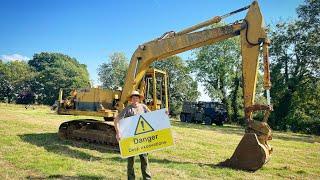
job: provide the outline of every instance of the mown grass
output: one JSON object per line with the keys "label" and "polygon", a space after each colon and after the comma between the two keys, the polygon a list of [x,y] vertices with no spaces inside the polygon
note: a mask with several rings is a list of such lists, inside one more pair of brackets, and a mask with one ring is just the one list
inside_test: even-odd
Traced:
{"label": "mown grass", "polygon": [[[122,179],[126,179],[126,160],[120,158],[118,152],[109,150],[105,147],[82,142],[63,141],[58,138],[56,133],[59,126],[63,121],[85,117],[77,116],[59,116],[50,111],[47,106],[37,106],[25,110],[24,106],[0,104],[0,179]],[[175,138],[175,147],[151,153],[149,157],[151,164],[151,169],[154,179],[238,179],[277,179],[281,178],[312,179],[320,179],[320,137],[293,133],[274,132],[272,143],[274,150],[271,161],[261,169],[255,172],[249,172],[219,167],[215,165],[231,156],[243,134],[244,130],[238,126],[226,125],[222,127],[187,124],[172,120],[172,124]],[[136,158],[136,175],[141,178],[138,158]]]}

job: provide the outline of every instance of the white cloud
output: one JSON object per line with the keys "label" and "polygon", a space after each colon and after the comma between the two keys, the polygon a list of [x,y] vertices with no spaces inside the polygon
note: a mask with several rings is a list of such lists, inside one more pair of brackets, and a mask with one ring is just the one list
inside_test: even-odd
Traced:
{"label": "white cloud", "polygon": [[5,62],[14,61],[26,61],[30,59],[30,58],[27,57],[19,54],[13,54],[11,55],[1,55],[0,58],[2,60]]}

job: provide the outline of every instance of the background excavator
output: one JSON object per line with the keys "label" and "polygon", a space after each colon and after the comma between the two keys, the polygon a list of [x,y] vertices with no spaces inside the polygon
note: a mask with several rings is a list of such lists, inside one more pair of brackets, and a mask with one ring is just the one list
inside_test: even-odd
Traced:
{"label": "background excavator", "polygon": [[[244,109],[247,126],[244,135],[231,158],[225,161],[220,163],[220,165],[234,168],[254,171],[260,168],[269,160],[272,149],[267,141],[272,139],[271,134],[271,130],[267,123],[268,116],[272,110],[269,91],[271,86],[270,78],[268,54],[268,47],[270,42],[267,36],[261,12],[257,0],[250,5],[242,8],[222,16],[217,16],[211,19],[178,32],[170,31],[158,38],[138,46],[131,59],[127,73],[123,90],[106,90],[97,88],[85,89],[78,91],[74,90],[72,96],[69,100],[62,100],[62,90],[59,96],[59,101],[58,114],[87,115],[105,117],[106,120],[111,120],[117,115],[119,111],[123,110],[127,102],[127,98],[133,90],[140,89],[138,90],[146,96],[145,103],[153,110],[164,108],[168,108],[167,75],[162,70],[150,69],[150,65],[155,61],[162,60],[170,56],[196,48],[207,45],[213,44],[220,41],[240,35],[241,43]],[[64,122],[59,128],[59,136],[63,138],[73,138],[109,144],[117,147],[117,142],[115,138],[115,132],[112,123],[93,120],[75,120]],[[255,97],[259,60],[259,56],[262,49],[264,72],[264,87],[267,93],[267,105],[255,104]],[[213,24],[218,23],[223,19],[239,12],[249,9],[245,18],[221,27],[211,28],[207,27]],[[264,111],[264,118],[259,121],[253,120],[253,113],[257,111]]]}

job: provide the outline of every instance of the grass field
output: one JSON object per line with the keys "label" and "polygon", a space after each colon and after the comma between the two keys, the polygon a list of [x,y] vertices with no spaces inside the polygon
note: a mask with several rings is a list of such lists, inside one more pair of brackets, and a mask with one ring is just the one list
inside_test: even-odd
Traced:
{"label": "grass field", "polygon": [[[86,143],[59,140],[56,133],[60,123],[64,121],[84,117],[64,116],[59,116],[50,111],[47,106],[37,106],[33,109],[25,109],[24,106],[0,104],[0,179],[107,179],[126,179],[126,160],[120,158],[117,152],[111,151],[102,146],[98,146]],[[155,179],[239,179],[277,179],[281,178],[288,179],[320,179],[320,137],[293,133],[274,132],[272,143],[274,150],[271,161],[255,173],[219,167],[215,165],[231,156],[242,136],[244,130],[236,126],[226,125],[222,127],[187,124],[172,120],[173,129],[175,138],[175,147],[151,153],[149,157],[151,164],[151,171]],[[136,157],[136,176],[141,177],[139,161]]]}

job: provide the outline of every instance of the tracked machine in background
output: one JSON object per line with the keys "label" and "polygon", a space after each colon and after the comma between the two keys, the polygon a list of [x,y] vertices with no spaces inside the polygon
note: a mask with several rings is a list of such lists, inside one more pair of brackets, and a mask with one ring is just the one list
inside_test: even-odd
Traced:
{"label": "tracked machine in background", "polygon": [[226,108],[222,103],[216,102],[205,102],[201,101],[197,102],[191,102],[185,101],[184,103],[183,101],[182,111],[180,115],[180,118],[181,122],[194,123],[203,123],[206,125],[212,125],[213,123],[217,125],[218,126],[222,126],[225,121],[226,123],[227,119],[227,113]]}
{"label": "tracked machine in background", "polygon": [[[209,20],[178,32],[170,31],[158,38],[138,46],[131,58],[130,64],[127,73],[123,90],[109,90],[89,89],[88,92],[80,91],[73,100],[74,107],[67,109],[68,102],[59,98],[59,114],[89,115],[105,117],[107,119],[111,119],[115,117],[119,111],[123,110],[127,102],[127,98],[133,90],[139,89],[140,93],[145,94],[146,98],[145,103],[153,110],[161,108],[168,108],[168,99],[166,78],[158,81],[156,70],[150,73],[150,66],[153,62],[165,59],[170,56],[196,48],[216,43],[240,35],[241,43],[244,109],[247,127],[244,135],[231,158],[220,164],[221,165],[241,169],[254,171],[260,168],[269,160],[272,149],[268,142],[271,138],[271,130],[267,123],[268,116],[271,110],[269,90],[271,86],[269,70],[268,49],[270,42],[267,36],[261,12],[257,0],[250,5],[222,16],[217,16]],[[77,120],[65,122],[59,127],[59,133],[61,137],[84,139],[116,145],[115,136],[115,132],[111,124],[104,122],[88,120]],[[255,98],[258,68],[259,62],[258,58],[262,49],[264,72],[264,87],[267,93],[268,105],[260,105],[255,103]],[[208,28],[213,24],[218,23],[223,19],[228,17],[234,14],[248,9],[248,11],[245,18],[224,26],[213,28]],[[258,121],[253,120],[253,113],[257,111],[265,111],[264,119]],[[161,77],[164,77],[164,72]]]}
{"label": "tracked machine in background", "polygon": [[[121,87],[117,90],[112,90],[100,88],[84,88],[82,89],[73,89],[68,97],[63,98],[63,89],[60,90],[58,104],[58,114],[65,115],[74,115],[91,116],[102,117],[106,121],[102,121],[91,119],[82,119],[69,121],[65,122],[60,125],[58,134],[61,138],[82,140],[102,144],[106,144],[115,148],[119,147],[115,135],[115,131],[112,120],[117,116],[119,111],[117,108],[122,92]],[[144,102],[151,110],[155,110],[163,108],[168,108],[168,101],[167,82],[168,78],[166,72],[153,68],[149,68],[145,75],[140,87],[140,88],[145,96]]]}

